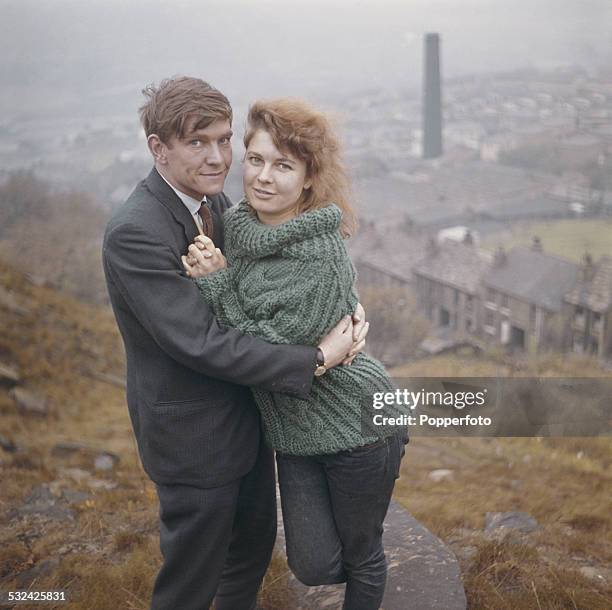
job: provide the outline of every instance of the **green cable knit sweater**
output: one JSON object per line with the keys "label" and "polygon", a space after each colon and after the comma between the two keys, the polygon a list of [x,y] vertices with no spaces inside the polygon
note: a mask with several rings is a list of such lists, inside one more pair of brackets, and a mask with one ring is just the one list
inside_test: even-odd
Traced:
{"label": "green cable knit sweater", "polygon": [[[227,211],[224,217],[226,268],[196,280],[202,295],[214,309],[219,322],[239,329],[273,343],[316,345],[341,317],[353,313],[358,299],[353,289],[355,274],[339,231],[342,212],[334,205],[305,213],[281,225],[269,226],[261,224],[244,201]],[[255,398],[262,415],[267,440],[274,449],[287,454],[302,455],[329,454],[370,443],[389,433],[376,428],[370,418],[360,416],[364,401],[371,403],[372,392],[392,390],[391,383],[382,365],[367,355],[359,354],[351,366],[337,366],[314,380],[309,399],[301,399],[285,394],[268,392],[253,388]]]}

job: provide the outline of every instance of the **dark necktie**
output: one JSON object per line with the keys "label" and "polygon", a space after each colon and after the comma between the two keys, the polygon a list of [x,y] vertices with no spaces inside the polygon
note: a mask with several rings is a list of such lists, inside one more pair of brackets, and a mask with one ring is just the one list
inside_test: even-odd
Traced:
{"label": "dark necktie", "polygon": [[210,210],[208,206],[203,202],[199,208],[198,213],[202,221],[203,231],[206,236],[213,239],[213,218]]}

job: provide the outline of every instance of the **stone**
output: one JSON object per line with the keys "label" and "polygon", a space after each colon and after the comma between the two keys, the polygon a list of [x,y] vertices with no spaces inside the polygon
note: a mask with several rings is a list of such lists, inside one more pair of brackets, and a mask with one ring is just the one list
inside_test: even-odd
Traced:
{"label": "stone", "polygon": [[512,531],[526,534],[531,533],[541,528],[537,521],[527,513],[519,511],[512,511],[510,512],[487,512],[485,516],[485,523],[484,534],[489,537],[495,537],[506,534]]}
{"label": "stone", "polygon": [[91,473],[83,469],[77,468],[61,468],[59,471],[60,474],[69,478],[79,483],[91,478]]}
{"label": "stone", "polygon": [[21,517],[31,515],[43,517],[53,520],[74,520],[74,512],[59,502],[57,497],[52,493],[48,485],[43,484],[35,487],[25,499],[23,504],[16,511],[17,515]]}
{"label": "stone", "polygon": [[16,367],[5,363],[0,362],[0,386],[7,387],[11,388],[20,383],[21,379],[18,371]]}
{"label": "stone", "polygon": [[111,490],[117,488],[118,484],[117,482],[100,479],[93,478],[87,482],[88,486],[93,489],[98,489]]}
{"label": "stone", "polygon": [[54,445],[52,449],[51,454],[56,457],[68,457],[74,454],[82,452],[87,450],[87,446],[85,444],[77,442],[61,442]]}
{"label": "stone", "polygon": [[27,415],[39,416],[43,417],[48,415],[48,405],[45,397],[33,393],[21,387],[14,387],[9,393],[15,402],[20,412],[21,412]]}
{"label": "stone", "polygon": [[102,452],[95,457],[94,464],[95,469],[105,471],[112,470],[118,463],[120,459],[119,456],[110,452]]}
{"label": "stone", "polygon": [[[384,598],[381,608],[385,610],[406,610],[410,608],[421,610],[437,609],[452,610],[466,610],[467,604],[457,559],[447,546],[417,521],[398,503],[392,500],[385,522],[384,542],[388,563],[388,577]],[[329,608],[336,609],[341,607],[344,594],[344,584],[306,587],[289,572],[288,578],[289,598],[294,600],[290,610],[323,610]],[[284,532],[279,502],[277,549],[284,553]]]}
{"label": "stone", "polygon": [[594,567],[590,566],[584,566],[579,569],[579,571],[582,575],[591,580],[599,581],[600,582],[604,580],[604,577],[598,569]]}
{"label": "stone", "polygon": [[14,442],[9,438],[1,434],[0,435],[0,446],[3,450],[7,452],[12,453],[16,452],[18,449]]}
{"label": "stone", "polygon": [[452,480],[454,477],[453,471],[449,469],[437,469],[430,472],[428,476],[431,480],[437,483],[446,480]]}
{"label": "stone", "polygon": [[78,504],[85,501],[91,497],[90,493],[84,491],[76,490],[69,488],[67,488],[62,490],[61,494],[63,499],[69,504]]}

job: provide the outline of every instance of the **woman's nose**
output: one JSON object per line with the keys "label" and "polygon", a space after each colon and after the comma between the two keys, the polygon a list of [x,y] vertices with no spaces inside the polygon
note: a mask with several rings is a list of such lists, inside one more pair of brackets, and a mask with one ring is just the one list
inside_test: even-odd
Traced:
{"label": "woman's nose", "polygon": [[271,180],[271,176],[270,167],[266,164],[264,164],[264,165],[261,169],[257,177],[257,179],[261,182],[270,182]]}

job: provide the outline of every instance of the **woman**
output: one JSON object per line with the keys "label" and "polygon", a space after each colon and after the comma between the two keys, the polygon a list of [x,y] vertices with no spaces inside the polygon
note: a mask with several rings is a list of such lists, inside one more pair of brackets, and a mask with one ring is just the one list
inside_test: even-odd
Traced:
{"label": "woman", "polygon": [[[244,184],[246,198],[224,216],[226,268],[207,275],[183,258],[187,272],[195,278],[206,301],[213,306],[219,322],[277,343],[315,344],[339,319],[355,310],[354,271],[342,240],[354,230],[356,220],[347,199],[348,181],[340,159],[338,141],[326,117],[300,101],[283,99],[256,103],[250,109],[245,137]],[[380,607],[386,580],[386,565],[382,543],[382,526],[404,451],[405,432],[381,432],[364,413],[373,392],[391,390],[391,384],[380,362],[360,353],[351,365],[319,370],[309,400],[253,389],[262,417],[267,440],[276,451],[289,565],[298,578],[307,585],[347,582],[344,610],[373,610]]]}

